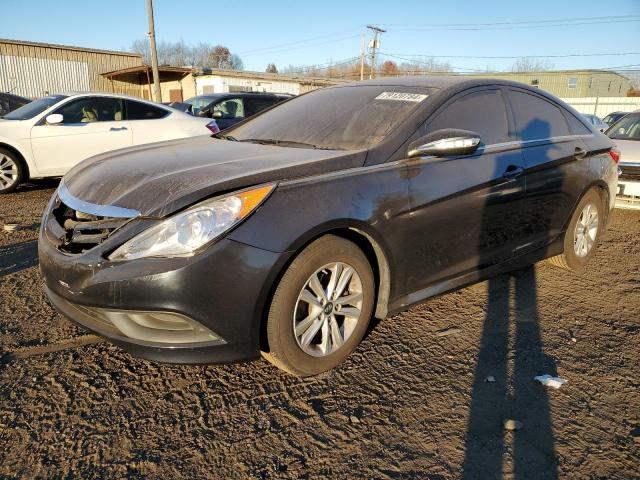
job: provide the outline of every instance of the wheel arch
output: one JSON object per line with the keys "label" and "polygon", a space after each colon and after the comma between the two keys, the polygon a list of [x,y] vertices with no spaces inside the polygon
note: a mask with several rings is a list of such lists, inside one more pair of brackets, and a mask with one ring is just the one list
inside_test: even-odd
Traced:
{"label": "wheel arch", "polygon": [[324,236],[333,235],[353,242],[362,250],[371,265],[374,275],[376,297],[375,301],[374,314],[376,318],[383,319],[387,316],[391,287],[391,270],[388,252],[381,240],[364,225],[353,223],[347,223],[336,225],[327,225],[320,230],[315,229],[295,242],[290,250],[292,252],[287,261],[280,265],[263,301],[263,305],[259,317],[259,340],[260,348],[264,351],[268,351],[266,328],[266,322],[273,295],[282,277],[296,257],[310,244]]}
{"label": "wheel arch", "polygon": [[8,150],[15,154],[22,163],[25,169],[25,177],[23,177],[22,182],[27,181],[31,178],[31,174],[28,162],[26,160],[25,156],[14,146],[10,144],[4,142],[0,140],[0,148]]}

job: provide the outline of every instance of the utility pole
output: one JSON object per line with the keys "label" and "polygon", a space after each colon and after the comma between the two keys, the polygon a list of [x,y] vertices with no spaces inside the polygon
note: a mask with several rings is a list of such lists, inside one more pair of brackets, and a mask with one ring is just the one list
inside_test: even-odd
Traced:
{"label": "utility pole", "polygon": [[370,73],[369,77],[370,79],[374,78],[375,74],[376,51],[379,47],[380,43],[378,38],[380,34],[386,32],[386,30],[380,28],[374,25],[368,25],[367,28],[373,31],[374,37],[370,44],[370,56],[371,60]]}
{"label": "utility pole", "polygon": [[366,33],[363,33],[362,36],[361,56],[360,69],[360,80],[361,82],[364,78],[364,61],[366,50]]}
{"label": "utility pole", "polygon": [[155,101],[158,103],[162,103],[162,98],[158,66],[158,62],[156,44],[152,0],[147,0],[148,19],[149,25],[149,31],[147,34],[149,38],[153,77],[154,79],[154,91]]}

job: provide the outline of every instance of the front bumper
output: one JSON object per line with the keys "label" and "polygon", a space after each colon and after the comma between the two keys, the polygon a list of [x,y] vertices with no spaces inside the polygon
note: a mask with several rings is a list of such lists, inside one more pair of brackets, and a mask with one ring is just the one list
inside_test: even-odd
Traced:
{"label": "front bumper", "polygon": [[[224,363],[256,358],[260,351],[260,325],[271,286],[288,257],[286,253],[274,253],[227,239],[220,240],[204,251],[190,258],[153,258],[119,262],[106,261],[101,246],[80,255],[68,255],[59,251],[43,229],[39,241],[40,268],[46,284],[46,293],[57,310],[78,324],[102,336],[137,356],[169,363]],[[168,312],[178,314],[199,323],[215,334],[210,341],[185,343],[147,341],[125,335],[122,330],[91,314],[92,309],[107,309],[111,311]]]}

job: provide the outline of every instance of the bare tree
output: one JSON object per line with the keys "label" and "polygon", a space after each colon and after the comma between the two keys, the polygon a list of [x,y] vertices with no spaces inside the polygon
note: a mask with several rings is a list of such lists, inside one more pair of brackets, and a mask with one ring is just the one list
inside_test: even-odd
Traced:
{"label": "bare tree", "polygon": [[512,66],[512,72],[532,72],[552,70],[554,68],[554,64],[547,59],[543,60],[537,59],[530,57],[521,57],[514,62]]}
{"label": "bare tree", "polygon": [[269,63],[266,68],[265,72],[268,73],[272,73],[277,74],[278,72],[277,66],[273,63]]}
{"label": "bare tree", "polygon": [[[171,42],[163,41],[159,42],[157,47],[158,53],[158,63],[161,65],[184,66],[188,65],[223,69],[242,70],[244,67],[242,60],[238,55],[232,54],[227,47],[220,45],[213,46],[202,42],[196,45],[188,45],[182,40],[175,42]],[[150,51],[148,41],[145,39],[134,40],[130,48],[131,51],[141,54],[145,63],[150,64]]]}

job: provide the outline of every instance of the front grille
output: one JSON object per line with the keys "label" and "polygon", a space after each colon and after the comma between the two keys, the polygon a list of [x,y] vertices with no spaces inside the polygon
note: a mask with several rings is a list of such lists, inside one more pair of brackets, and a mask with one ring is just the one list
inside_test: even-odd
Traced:
{"label": "front grille", "polygon": [[110,217],[102,217],[78,211],[66,205],[60,200],[51,212],[50,218],[52,217],[64,232],[58,249],[63,252],[71,254],[79,254],[87,251],[103,242],[107,238],[116,230],[126,223],[130,219],[126,218]]}
{"label": "front grille", "polygon": [[619,166],[621,173],[619,177],[621,179],[640,180],[640,164],[624,164],[620,163]]}

